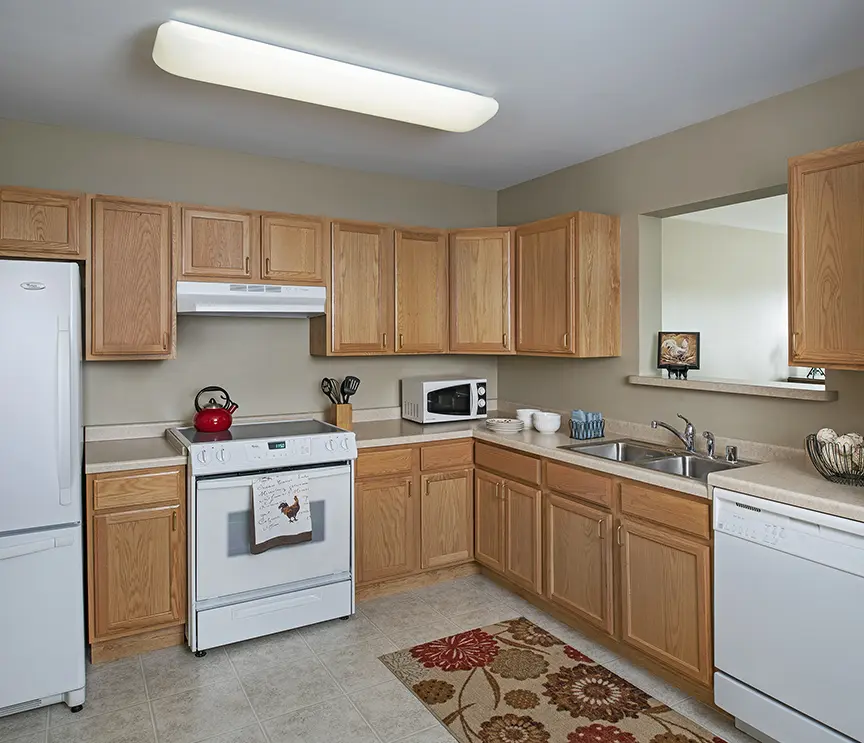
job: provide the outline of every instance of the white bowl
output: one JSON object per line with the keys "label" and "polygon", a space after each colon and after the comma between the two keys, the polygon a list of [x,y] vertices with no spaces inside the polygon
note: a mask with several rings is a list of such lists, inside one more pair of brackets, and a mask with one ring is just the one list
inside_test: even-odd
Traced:
{"label": "white bowl", "polygon": [[533,424],[536,430],[542,433],[554,433],[559,430],[561,423],[561,415],[556,413],[543,412],[538,411],[533,414]]}
{"label": "white bowl", "polygon": [[517,409],[516,413],[516,417],[524,423],[526,427],[531,427],[533,422],[533,414],[540,411],[537,409]]}

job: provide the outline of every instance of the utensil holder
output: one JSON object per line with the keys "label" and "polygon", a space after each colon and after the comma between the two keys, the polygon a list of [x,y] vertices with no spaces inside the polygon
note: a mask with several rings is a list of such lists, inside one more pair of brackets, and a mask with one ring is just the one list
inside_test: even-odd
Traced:
{"label": "utensil holder", "polygon": [[586,421],[584,422],[571,420],[570,421],[570,436],[574,439],[583,440],[603,437],[605,432],[605,420]]}
{"label": "utensil holder", "polygon": [[351,431],[353,424],[352,417],[352,404],[333,404],[331,407],[331,423],[340,428]]}

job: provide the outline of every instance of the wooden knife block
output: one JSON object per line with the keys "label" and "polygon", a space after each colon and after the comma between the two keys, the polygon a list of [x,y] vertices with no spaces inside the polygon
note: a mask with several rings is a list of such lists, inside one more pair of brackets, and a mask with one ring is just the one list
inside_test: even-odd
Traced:
{"label": "wooden knife block", "polygon": [[333,404],[331,407],[331,423],[340,428],[347,430],[352,430],[352,404]]}

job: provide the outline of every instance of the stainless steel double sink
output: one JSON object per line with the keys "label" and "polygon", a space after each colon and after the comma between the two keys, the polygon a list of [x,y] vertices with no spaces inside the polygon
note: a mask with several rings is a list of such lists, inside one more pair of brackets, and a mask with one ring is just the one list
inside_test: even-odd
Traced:
{"label": "stainless steel double sink", "polygon": [[742,460],[731,462],[722,459],[710,458],[704,455],[669,448],[648,442],[626,439],[606,441],[590,441],[562,446],[557,448],[619,462],[699,481],[707,482],[708,474],[751,465],[756,463]]}

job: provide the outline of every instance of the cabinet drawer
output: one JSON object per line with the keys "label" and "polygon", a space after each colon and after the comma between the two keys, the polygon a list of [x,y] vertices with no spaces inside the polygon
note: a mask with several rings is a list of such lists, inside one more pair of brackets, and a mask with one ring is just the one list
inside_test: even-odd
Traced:
{"label": "cabinet drawer", "polygon": [[525,482],[539,485],[541,480],[540,460],[523,454],[477,442],[474,453],[476,466]]}
{"label": "cabinet drawer", "polygon": [[592,473],[573,467],[547,461],[546,466],[546,484],[549,489],[576,497],[611,508],[612,504],[612,478],[602,475]]}
{"label": "cabinet drawer", "polygon": [[621,482],[621,512],[668,527],[676,529],[707,539],[710,535],[710,501],[696,501],[680,495],[630,482]]}
{"label": "cabinet drawer", "polygon": [[412,471],[413,452],[412,448],[384,448],[384,449],[361,451],[357,459],[356,474],[357,478],[387,476],[403,473],[408,473]]}
{"label": "cabinet drawer", "polygon": [[421,446],[421,469],[426,470],[434,470],[473,465],[474,451],[473,439],[468,439],[437,445]]}
{"label": "cabinet drawer", "polygon": [[102,474],[95,476],[93,483],[93,511],[115,508],[144,506],[156,503],[179,503],[183,492],[184,468],[141,470]]}

